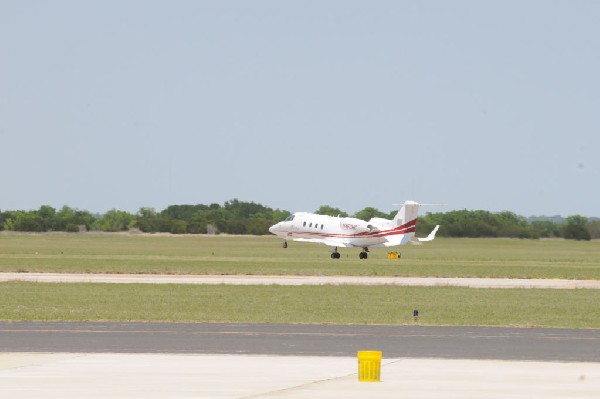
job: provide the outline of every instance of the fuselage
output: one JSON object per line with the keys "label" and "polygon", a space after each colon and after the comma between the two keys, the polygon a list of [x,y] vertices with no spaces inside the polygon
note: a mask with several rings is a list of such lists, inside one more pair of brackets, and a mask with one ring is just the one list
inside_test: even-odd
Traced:
{"label": "fuselage", "polygon": [[335,217],[304,212],[296,212],[283,221],[271,226],[270,232],[281,238],[285,239],[323,243],[335,247],[364,247],[399,245],[409,240],[414,234],[416,223],[416,219],[402,225],[398,225],[392,220],[377,218],[372,219],[368,222],[360,219],[347,217]]}
{"label": "fuselage", "polygon": [[335,217],[304,212],[296,212],[284,220],[270,227],[270,232],[285,240],[283,247],[288,248],[287,240],[322,243],[333,248],[330,258],[337,259],[341,258],[337,247],[360,247],[364,250],[359,254],[359,259],[368,259],[368,247],[387,247],[401,245],[408,243],[417,244],[433,240],[440,226],[436,226],[426,238],[415,238],[418,210],[421,204],[413,201],[405,201],[392,220],[380,218],[371,218],[368,222],[360,219],[348,217]]}

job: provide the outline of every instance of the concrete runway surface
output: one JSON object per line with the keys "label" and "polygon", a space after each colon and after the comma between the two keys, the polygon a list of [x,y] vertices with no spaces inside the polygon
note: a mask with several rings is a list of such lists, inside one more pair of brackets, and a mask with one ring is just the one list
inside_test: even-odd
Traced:
{"label": "concrete runway surface", "polygon": [[3,398],[47,399],[96,398],[342,398],[590,398],[598,398],[600,394],[600,363],[565,363],[432,359],[383,359],[380,383],[357,382],[357,359],[352,357],[310,357],[141,354],[20,354],[5,353],[0,355],[0,393]]}

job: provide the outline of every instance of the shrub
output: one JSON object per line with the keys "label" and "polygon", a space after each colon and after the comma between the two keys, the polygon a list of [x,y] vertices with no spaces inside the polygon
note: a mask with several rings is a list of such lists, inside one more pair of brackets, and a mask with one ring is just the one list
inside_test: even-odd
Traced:
{"label": "shrub", "polygon": [[75,224],[67,224],[65,231],[67,232],[76,233],[80,231],[79,226]]}

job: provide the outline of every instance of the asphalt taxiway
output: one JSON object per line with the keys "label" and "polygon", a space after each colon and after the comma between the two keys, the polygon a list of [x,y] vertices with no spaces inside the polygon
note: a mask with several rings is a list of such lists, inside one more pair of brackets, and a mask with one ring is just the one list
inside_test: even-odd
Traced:
{"label": "asphalt taxiway", "polygon": [[0,322],[0,352],[127,353],[231,354],[289,356],[355,356],[357,350],[368,348],[383,351],[387,357],[516,360],[593,362],[600,362],[600,330],[468,327],[353,325],[297,325],[198,323],[112,323],[94,322],[84,323],[62,322]]}

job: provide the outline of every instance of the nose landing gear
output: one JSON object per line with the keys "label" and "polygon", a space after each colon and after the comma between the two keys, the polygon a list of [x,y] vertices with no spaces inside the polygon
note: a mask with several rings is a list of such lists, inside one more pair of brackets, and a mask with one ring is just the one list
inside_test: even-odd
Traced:
{"label": "nose landing gear", "polygon": [[339,259],[341,255],[340,254],[337,249],[337,247],[336,246],[331,254],[331,258],[334,259]]}

